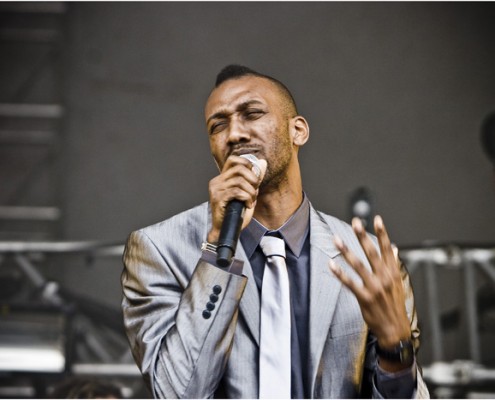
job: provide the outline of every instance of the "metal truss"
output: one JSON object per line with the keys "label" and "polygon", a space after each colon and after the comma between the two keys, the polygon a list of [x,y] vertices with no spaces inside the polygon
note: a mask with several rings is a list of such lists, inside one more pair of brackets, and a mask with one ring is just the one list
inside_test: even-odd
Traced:
{"label": "metal truss", "polygon": [[[67,260],[83,259],[85,265],[108,258],[121,258],[124,245],[105,245],[100,243],[83,241],[61,242],[33,242],[14,241],[0,243],[0,272],[10,270],[19,273],[14,277],[23,284],[15,287],[10,298],[3,296],[0,300],[0,320],[7,318],[22,306],[22,310],[30,310],[34,316],[41,306],[62,310],[70,321],[64,340],[68,347],[65,351],[66,367],[62,370],[45,371],[40,377],[41,370],[26,368],[13,370],[9,369],[9,353],[2,356],[2,349],[19,348],[19,339],[11,339],[12,332],[5,333],[5,327],[0,326],[0,398],[14,396],[42,398],[49,395],[51,387],[68,376],[107,380],[117,382],[126,398],[139,398],[148,397],[140,372],[133,360],[123,328],[120,307],[113,308],[84,294],[74,292],[66,288],[59,282],[45,278],[43,271],[46,267],[59,268],[67,265]],[[8,275],[0,273],[0,286],[4,287],[10,284]],[[19,337],[26,334],[26,328],[20,326]],[[33,360],[35,357],[35,350],[31,350]],[[65,256],[63,263],[57,261]],[[30,351],[31,347],[22,350]]]}
{"label": "metal truss", "polygon": [[67,6],[65,2],[0,2],[0,160],[0,179],[3,183],[3,189],[0,195],[0,239],[48,239],[57,237],[61,215],[56,165],[59,152],[61,123],[65,111],[61,101],[63,86],[62,58],[64,41],[64,23]]}
{"label": "metal truss", "polygon": [[[480,330],[482,313],[478,296],[478,291],[482,284],[492,288],[493,300],[495,300],[495,245],[485,245],[481,246],[446,244],[405,250],[401,252],[401,257],[407,266],[412,278],[421,272],[424,274],[424,280],[427,310],[422,310],[422,315],[427,318],[430,326],[430,336],[426,340],[431,341],[432,355],[432,363],[423,368],[425,380],[432,386],[436,397],[483,397],[487,395],[495,396],[495,365],[484,365],[482,356],[492,349],[483,349]],[[442,283],[438,273],[446,270],[451,271],[455,270],[461,273],[461,286],[458,293],[459,298],[463,301],[463,316],[458,320],[465,324],[467,339],[468,359],[446,360],[444,341],[445,331],[442,327],[441,287]],[[483,317],[492,319],[495,315],[495,308],[490,304]],[[487,333],[495,336],[495,330]]]}

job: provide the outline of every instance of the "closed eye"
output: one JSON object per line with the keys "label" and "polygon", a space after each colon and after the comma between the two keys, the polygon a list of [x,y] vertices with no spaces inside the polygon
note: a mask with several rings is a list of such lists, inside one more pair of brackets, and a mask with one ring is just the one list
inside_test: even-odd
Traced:
{"label": "closed eye", "polygon": [[257,110],[257,109],[255,110],[246,110],[244,113],[245,118],[249,120],[254,120],[259,118],[263,116],[266,113],[262,110]]}
{"label": "closed eye", "polygon": [[220,122],[213,123],[210,127],[209,131],[210,135],[212,135],[219,132],[224,129],[227,124],[225,121],[218,121]]}

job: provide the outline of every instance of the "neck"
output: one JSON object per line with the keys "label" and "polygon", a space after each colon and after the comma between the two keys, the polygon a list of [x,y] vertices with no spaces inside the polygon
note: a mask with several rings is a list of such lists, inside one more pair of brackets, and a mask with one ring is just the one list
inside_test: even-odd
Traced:
{"label": "neck", "polygon": [[290,179],[286,179],[275,188],[268,187],[261,191],[258,197],[254,214],[254,218],[268,229],[275,230],[279,228],[291,217],[301,204],[303,199],[302,184],[299,172]]}

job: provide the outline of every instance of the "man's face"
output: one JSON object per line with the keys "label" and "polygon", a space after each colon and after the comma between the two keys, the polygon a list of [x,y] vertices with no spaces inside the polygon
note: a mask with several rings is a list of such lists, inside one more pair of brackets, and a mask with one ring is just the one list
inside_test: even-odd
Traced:
{"label": "man's face", "polygon": [[211,151],[218,166],[221,171],[226,160],[231,154],[238,155],[250,153],[267,161],[268,167],[264,179],[264,183],[280,180],[284,178],[291,160],[295,156],[296,148],[293,144],[290,132],[291,119],[284,105],[284,100],[275,84],[266,79],[252,76],[247,76],[241,78],[228,80],[212,91],[205,108],[205,115]]}

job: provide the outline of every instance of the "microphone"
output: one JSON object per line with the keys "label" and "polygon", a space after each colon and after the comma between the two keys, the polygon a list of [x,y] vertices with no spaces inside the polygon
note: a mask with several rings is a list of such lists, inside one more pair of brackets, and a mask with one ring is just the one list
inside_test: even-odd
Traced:
{"label": "microphone", "polygon": [[[238,242],[242,225],[245,206],[244,202],[237,200],[233,200],[228,203],[225,211],[224,220],[223,220],[217,247],[217,264],[222,267],[227,267],[231,264],[231,260],[236,250],[237,242]],[[252,164],[252,171],[259,177],[261,174],[261,170],[259,166],[257,157],[251,154],[244,154],[240,156],[249,160]]]}

